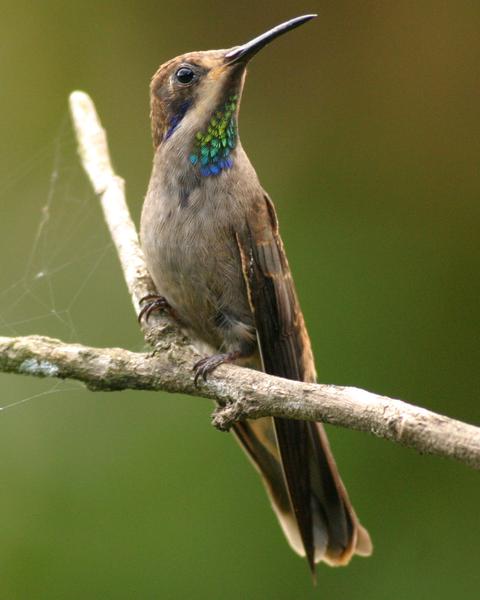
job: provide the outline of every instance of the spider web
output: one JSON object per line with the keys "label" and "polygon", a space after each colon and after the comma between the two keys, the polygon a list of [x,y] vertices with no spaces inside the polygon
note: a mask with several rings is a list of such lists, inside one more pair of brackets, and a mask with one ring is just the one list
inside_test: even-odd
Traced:
{"label": "spider web", "polygon": [[[51,142],[26,160],[0,187],[0,202],[16,197],[22,198],[31,180],[44,182],[46,191],[33,200],[29,208],[39,216],[31,232],[24,223],[18,223],[12,258],[26,245],[28,249],[18,269],[20,276],[13,281],[7,281],[0,272],[0,336],[18,336],[36,334],[59,338],[68,342],[82,342],[82,330],[76,323],[82,298],[93,284],[98,271],[107,256],[113,253],[113,245],[107,234],[96,199],[81,168],[76,151],[76,144],[68,117],[65,113],[57,134]],[[81,384],[52,379],[38,386],[41,391],[33,395],[17,399],[4,393],[0,408],[0,412],[55,393],[84,389]]]}

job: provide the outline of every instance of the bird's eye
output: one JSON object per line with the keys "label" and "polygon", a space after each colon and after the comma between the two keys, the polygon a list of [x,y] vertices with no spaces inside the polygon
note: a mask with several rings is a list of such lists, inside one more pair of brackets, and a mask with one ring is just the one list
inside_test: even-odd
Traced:
{"label": "bird's eye", "polygon": [[175,75],[177,80],[181,83],[183,84],[187,84],[192,82],[195,76],[194,72],[191,68],[187,67],[182,67],[177,70]]}

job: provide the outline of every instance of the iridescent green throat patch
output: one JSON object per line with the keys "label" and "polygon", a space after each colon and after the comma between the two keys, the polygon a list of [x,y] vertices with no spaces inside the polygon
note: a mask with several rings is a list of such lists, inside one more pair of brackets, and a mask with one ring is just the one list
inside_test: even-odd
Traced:
{"label": "iridescent green throat patch", "polygon": [[207,130],[197,132],[195,136],[194,148],[188,158],[193,166],[198,165],[200,174],[204,176],[218,175],[222,170],[232,168],[233,162],[231,151],[235,148],[237,141],[237,128],[235,119],[235,115],[238,99],[238,95],[232,95],[227,100],[224,105],[213,114],[209,122]]}

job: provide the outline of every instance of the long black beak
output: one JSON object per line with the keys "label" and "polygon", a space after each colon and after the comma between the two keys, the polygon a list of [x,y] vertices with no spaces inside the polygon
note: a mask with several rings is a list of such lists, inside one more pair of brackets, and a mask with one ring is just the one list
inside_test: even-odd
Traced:
{"label": "long black beak", "polygon": [[247,62],[251,58],[262,48],[276,38],[316,17],[316,14],[308,14],[310,15],[299,16],[279,25],[260,35],[245,44],[236,47],[230,50],[226,53],[225,58],[227,64],[233,64],[240,61]]}

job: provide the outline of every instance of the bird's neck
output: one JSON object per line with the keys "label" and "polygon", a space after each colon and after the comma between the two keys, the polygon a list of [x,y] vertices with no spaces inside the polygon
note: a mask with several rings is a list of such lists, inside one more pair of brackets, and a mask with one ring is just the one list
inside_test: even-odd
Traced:
{"label": "bird's neck", "polygon": [[239,98],[238,94],[233,93],[227,95],[222,102],[214,104],[214,108],[208,107],[201,101],[196,105],[182,104],[169,120],[164,137],[158,149],[165,157],[175,157],[175,162],[182,161],[177,166],[201,177],[215,176],[232,167],[234,162],[234,150],[238,141],[237,118],[237,110]]}
{"label": "bird's neck", "polygon": [[232,152],[236,146],[238,136],[236,119],[238,95],[234,94],[229,96],[211,115],[204,127],[196,130],[188,158],[192,166],[198,169],[201,176],[208,176],[217,175],[223,170],[232,168],[233,162]]}

